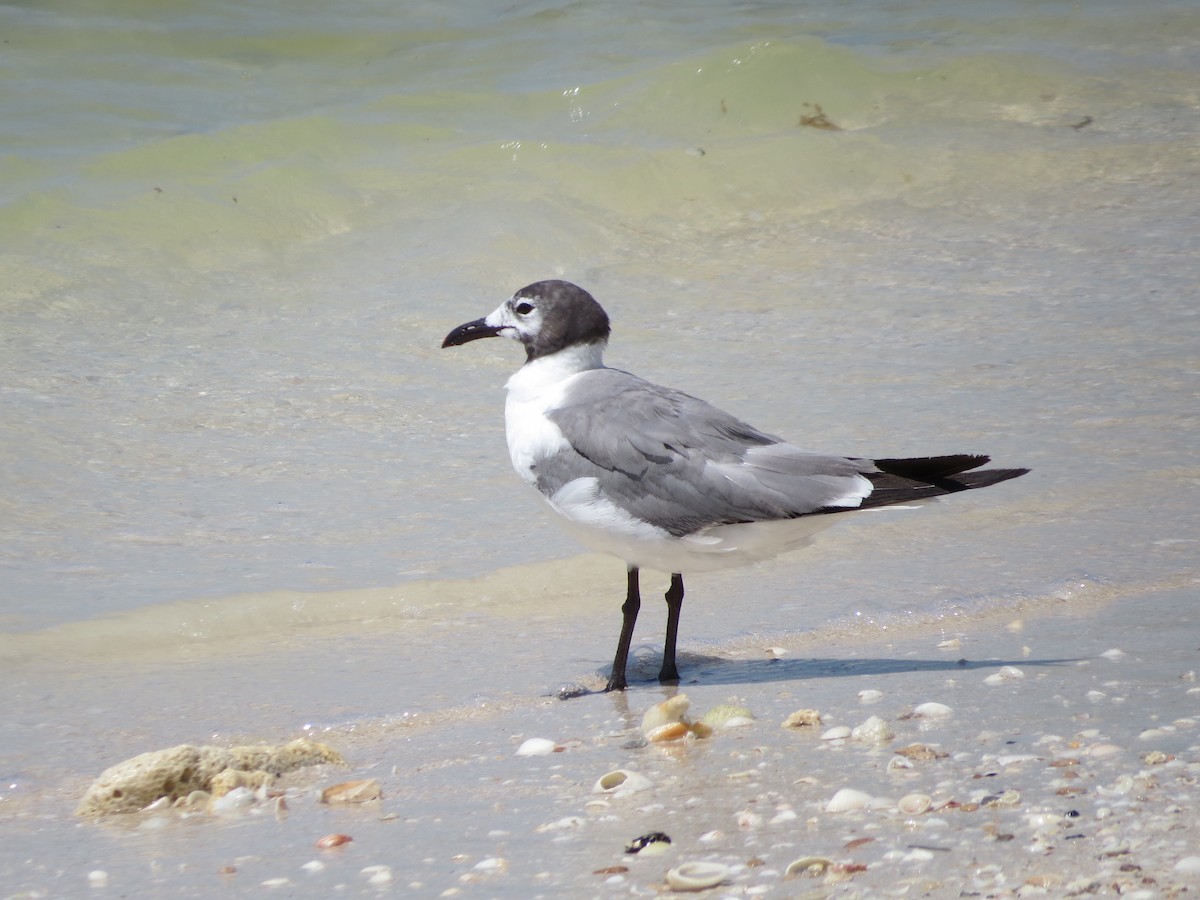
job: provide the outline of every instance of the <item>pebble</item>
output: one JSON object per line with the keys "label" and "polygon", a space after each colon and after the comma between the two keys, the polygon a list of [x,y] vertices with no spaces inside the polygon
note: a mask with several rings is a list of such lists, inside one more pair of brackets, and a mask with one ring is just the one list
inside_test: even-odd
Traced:
{"label": "pebble", "polygon": [[865,705],[876,703],[884,696],[883,692],[875,689],[866,689],[858,692],[859,702]]}
{"label": "pebble", "polygon": [[1104,658],[1112,660],[1118,659],[1125,656],[1125,652],[1117,648],[1113,648],[1103,652],[1100,655]]}
{"label": "pebble", "polygon": [[89,884],[94,887],[102,887],[107,885],[109,876],[106,871],[97,869],[88,873],[87,879]]}
{"label": "pebble", "polygon": [[1177,861],[1173,868],[1177,872],[1188,875],[1196,876],[1200,876],[1200,856],[1188,856]]}

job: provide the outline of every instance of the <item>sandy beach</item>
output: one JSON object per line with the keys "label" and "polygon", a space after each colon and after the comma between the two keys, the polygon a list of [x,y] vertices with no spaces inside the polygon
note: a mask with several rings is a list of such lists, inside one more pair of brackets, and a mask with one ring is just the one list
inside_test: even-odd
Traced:
{"label": "sandy beach", "polygon": [[[623,6],[547,3],[215,5],[97,2],[0,8],[7,71],[23,87],[0,100],[7,152],[0,160],[0,631],[0,900],[91,897],[350,896],[525,898],[656,896],[707,868],[705,897],[1190,897],[1200,893],[1200,467],[1197,210],[1200,206],[1200,19],[1191,3],[986,4],[642,4],[636,28]],[[621,561],[582,554],[510,469],[501,388],[523,358],[508,341],[442,351],[449,329],[488,313],[522,284],[561,277],[591,290],[613,319],[607,363],[690,393],[811,450],[871,458],[978,452],[1028,475],[912,510],[853,515],[801,551],[752,568],[689,577],[679,642],[680,685],[657,684],[666,576],[646,572],[628,693],[600,694],[616,641],[625,574]],[[276,773],[228,765],[220,801],[180,774],[191,802],[98,816],[75,815],[93,780],[121,761],[181,745],[215,748],[204,760],[281,758],[240,747],[316,741],[344,760]],[[682,694],[693,722],[724,707],[743,721],[670,741],[648,741],[642,717]],[[320,803],[325,790],[365,781],[357,802]]]}
{"label": "sandy beach", "polygon": [[[707,897],[1185,896],[1200,889],[1195,785],[1200,775],[1200,725],[1195,646],[1179,637],[1195,628],[1195,583],[1147,585],[1137,596],[1119,595],[1099,584],[1080,583],[1035,602],[1009,601],[967,624],[948,620],[847,638],[831,632],[763,646],[749,639],[715,657],[692,649],[681,657],[685,681],[676,689],[650,686],[653,658],[634,670],[643,681],[627,693],[563,699],[510,693],[489,703],[447,705],[436,711],[308,726],[293,733],[329,744],[347,757],[348,768],[322,766],[285,775],[267,797],[220,813],[166,809],[79,822],[71,814],[88,782],[83,771],[48,793],[8,794],[3,831],[6,897],[78,896],[93,887],[116,893],[332,895],[491,896],[653,896],[664,890],[667,871],[690,860],[721,863],[730,873]],[[690,717],[729,703],[750,710],[754,721],[670,742],[646,742],[641,727],[644,711],[677,692],[687,695]],[[252,686],[307,659],[331,679],[338,675],[314,641],[275,654],[222,663],[246,704],[226,721],[262,717]],[[188,667],[113,673],[93,691],[151,679],[170,697],[188,680],[213,685],[217,675],[198,660]],[[90,760],[143,747],[137,734],[85,734],[82,728],[56,740],[73,742],[72,758]],[[342,806],[320,804],[319,791],[346,780],[378,778],[381,799]],[[596,781],[617,768],[641,774],[650,784],[635,792],[597,792]],[[383,684],[403,679],[404,672],[378,652],[359,659]],[[656,831],[671,838],[661,853],[627,853],[627,844]],[[785,729],[786,717],[800,709],[817,709],[819,725]],[[527,739],[553,742],[546,755],[518,755]],[[315,847],[329,833],[354,839],[331,850]],[[808,857],[803,873],[787,874],[789,865]],[[512,670],[529,671],[520,660],[499,660]]]}

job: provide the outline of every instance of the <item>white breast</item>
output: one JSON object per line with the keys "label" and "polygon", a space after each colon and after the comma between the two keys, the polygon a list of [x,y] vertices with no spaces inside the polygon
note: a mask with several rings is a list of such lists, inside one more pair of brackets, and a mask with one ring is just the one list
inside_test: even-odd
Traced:
{"label": "white breast", "polygon": [[585,347],[572,347],[551,356],[538,359],[526,364],[508,380],[505,416],[507,442],[513,467],[525,481],[532,484],[536,481],[532,468],[535,463],[568,447],[568,442],[560,429],[546,416],[548,412],[560,406],[573,380],[585,371],[603,367],[601,360],[603,345],[589,345]]}

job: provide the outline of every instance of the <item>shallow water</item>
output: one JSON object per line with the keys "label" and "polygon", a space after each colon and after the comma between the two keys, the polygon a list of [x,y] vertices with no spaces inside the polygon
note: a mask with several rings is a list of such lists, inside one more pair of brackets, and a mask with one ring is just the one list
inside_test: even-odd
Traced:
{"label": "shallow water", "polygon": [[[802,672],[735,662],[767,645],[939,634],[1002,615],[1126,603],[1155,621],[1183,620],[1195,601],[1198,337],[1195,226],[1199,179],[1200,19],[1188,4],[1029,7],[1022,4],[856,4],[853,11],[771,6],[644,5],[642,29],[609,7],[552,4],[394,9],[392,4],[227,6],[112,3],[6,6],[3,103],[0,208],[0,535],[0,662],[10,686],[3,798],[22,815],[68,816],[74,789],[115,759],[180,741],[278,740],[303,728],[385,727],[415,715],[453,723],[465,708],[493,723],[566,682],[595,682],[615,643],[622,564],[579,555],[507,467],[500,388],[521,354],[502,341],[440,351],[441,337],[531,280],[563,276],[589,287],[615,319],[609,363],[691,392],[813,449],[871,457],[978,450],[1034,472],[1015,482],[913,511],[846,520],[807,551],[765,566],[689,579],[681,645],[685,677],[747,693],[774,690]],[[663,621],[650,601],[642,614],[640,678],[652,679]],[[428,729],[416,758],[448,755],[458,732]]]}

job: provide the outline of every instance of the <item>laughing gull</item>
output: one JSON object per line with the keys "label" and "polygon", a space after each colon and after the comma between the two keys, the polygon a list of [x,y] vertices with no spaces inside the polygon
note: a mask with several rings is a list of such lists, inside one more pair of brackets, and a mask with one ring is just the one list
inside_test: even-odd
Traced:
{"label": "laughing gull", "polygon": [[443,349],[486,337],[505,336],[523,343],[527,362],[506,382],[506,436],[513,467],[587,547],[622,558],[627,566],[627,590],[618,645],[606,691],[625,690],[629,647],[640,606],[639,569],[645,567],[672,574],[665,597],[669,614],[659,681],[677,681],[676,640],[684,590],[682,574],[749,564],[803,545],[837,513],[920,501],[943,494],[988,486],[1026,473],[1024,468],[977,471],[990,457],[966,454],[904,459],[861,459],[810,452],[757,429],[699,399],[604,365],[602,358],[610,333],[609,316],[587,291],[566,281],[548,280],[525,286],[488,316],[457,327],[443,340]]}

